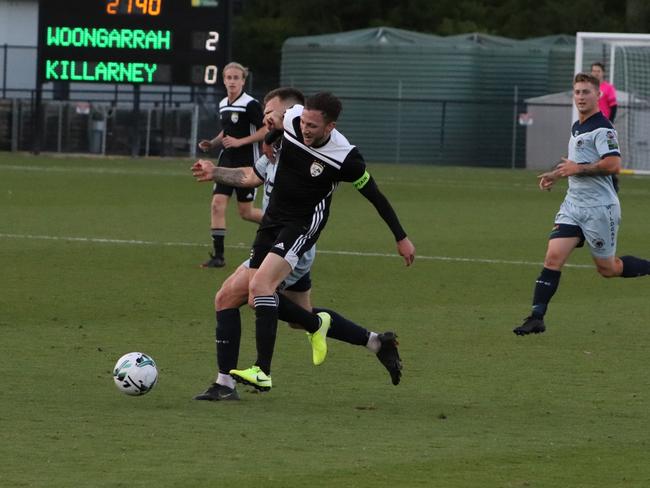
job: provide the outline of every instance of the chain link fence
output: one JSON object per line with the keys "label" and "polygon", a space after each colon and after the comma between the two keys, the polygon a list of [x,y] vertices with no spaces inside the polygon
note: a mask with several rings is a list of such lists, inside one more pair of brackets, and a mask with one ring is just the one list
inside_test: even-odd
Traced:
{"label": "chain link fence", "polygon": [[[33,151],[36,143],[36,126],[40,127],[40,151],[51,152],[143,156],[195,157],[197,140],[214,137],[218,130],[218,95],[183,94],[171,98],[164,92],[157,101],[151,101],[152,94],[141,89],[140,98],[148,97],[148,101],[140,101],[135,111],[133,102],[119,97],[117,101],[93,100],[92,93],[75,92],[76,100],[43,99],[38,126],[34,91],[29,98],[8,98],[0,100],[0,150]],[[516,122],[516,114],[524,109],[524,104],[426,100],[343,98],[344,110],[337,126],[361,151],[369,162],[510,167],[525,167],[525,129]],[[356,107],[371,106],[378,112],[371,119],[364,119]],[[264,94],[252,94],[260,100]]]}

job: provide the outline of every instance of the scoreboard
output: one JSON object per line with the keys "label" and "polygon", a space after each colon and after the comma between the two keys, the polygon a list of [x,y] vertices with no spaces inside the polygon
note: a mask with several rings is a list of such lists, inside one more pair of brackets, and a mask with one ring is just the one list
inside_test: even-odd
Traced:
{"label": "scoreboard", "polygon": [[154,84],[197,85],[209,86],[222,82],[220,74],[229,54],[230,40],[230,0],[39,0],[38,83],[57,82],[105,83],[149,85]]}

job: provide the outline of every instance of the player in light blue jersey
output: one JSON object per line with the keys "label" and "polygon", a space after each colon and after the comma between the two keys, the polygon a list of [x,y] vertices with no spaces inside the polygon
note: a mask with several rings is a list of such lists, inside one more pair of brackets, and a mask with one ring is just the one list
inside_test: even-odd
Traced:
{"label": "player in light blue jersey", "polygon": [[550,300],[558,288],[562,268],[574,249],[587,243],[598,272],[602,277],[638,277],[650,274],[650,261],[631,256],[616,257],[617,236],[621,215],[614,176],[620,172],[621,160],[616,131],[608,119],[600,112],[598,104],[600,92],[598,79],[590,74],[579,73],[575,76],[573,84],[573,97],[580,119],[573,124],[568,149],[568,158],[563,158],[554,170],[539,175],[539,188],[548,192],[559,178],[568,178],[569,186],[564,200],[555,218],[555,224],[549,238],[543,269],[536,281],[531,315],[526,318],[521,326],[515,328],[513,332],[518,335],[537,334],[545,331],[544,317]]}

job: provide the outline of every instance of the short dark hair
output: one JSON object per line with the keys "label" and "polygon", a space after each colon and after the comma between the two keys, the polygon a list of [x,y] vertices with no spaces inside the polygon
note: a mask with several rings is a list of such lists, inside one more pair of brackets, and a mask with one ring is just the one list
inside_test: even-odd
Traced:
{"label": "short dark hair", "polygon": [[310,110],[316,110],[322,112],[324,118],[327,123],[338,120],[338,118],[342,109],[342,104],[339,98],[329,92],[319,92],[307,98],[305,102],[305,109]]}
{"label": "short dark hair", "polygon": [[579,73],[575,75],[573,82],[574,85],[579,82],[585,82],[589,83],[593,85],[598,89],[600,89],[600,81],[594,76],[590,74],[586,73]]}
{"label": "short dark hair", "polygon": [[283,102],[287,101],[291,101],[295,104],[299,104],[304,105],[305,99],[303,93],[299,90],[295,88],[291,87],[282,87],[269,91],[264,98],[264,102],[265,104],[270,100],[277,97]]}
{"label": "short dark hair", "polygon": [[604,64],[601,62],[595,62],[591,64],[591,66],[592,70],[594,66],[600,67],[603,72],[607,71],[606,70]]}

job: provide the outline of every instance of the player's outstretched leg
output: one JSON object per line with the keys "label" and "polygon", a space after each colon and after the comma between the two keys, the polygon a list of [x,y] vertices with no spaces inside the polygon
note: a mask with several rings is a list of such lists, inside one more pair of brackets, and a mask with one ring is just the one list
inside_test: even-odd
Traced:
{"label": "player's outstretched leg", "polygon": [[328,337],[354,345],[364,346],[375,354],[381,363],[389,373],[393,384],[397,385],[401,378],[402,372],[402,363],[397,348],[398,344],[395,332],[387,332],[380,334],[370,331],[363,327],[355,323],[333,310],[320,308],[313,308],[317,312],[325,312],[329,314],[332,320],[330,328],[328,332]]}

